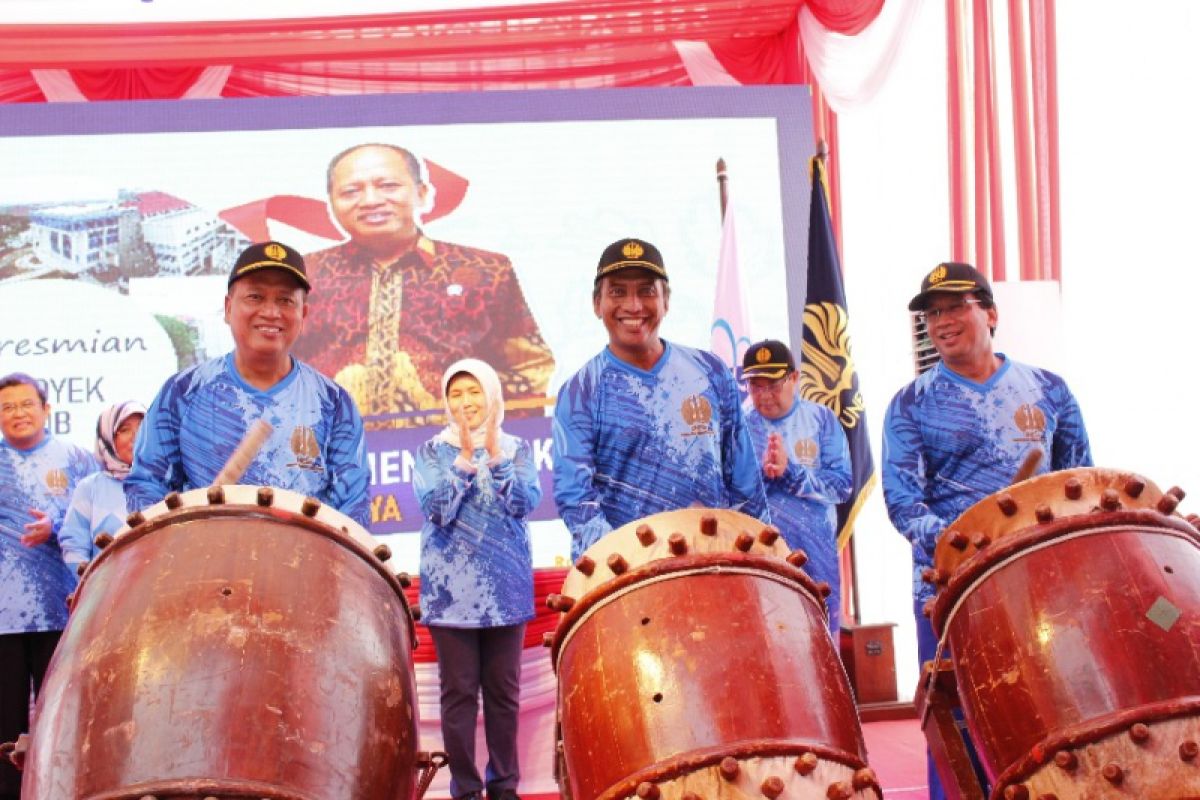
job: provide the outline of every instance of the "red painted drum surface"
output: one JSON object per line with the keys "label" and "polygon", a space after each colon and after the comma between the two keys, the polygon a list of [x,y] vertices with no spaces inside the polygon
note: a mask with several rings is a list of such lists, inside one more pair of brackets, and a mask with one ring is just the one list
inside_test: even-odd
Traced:
{"label": "red painted drum surface", "polygon": [[937,567],[949,578],[933,609],[934,629],[945,634],[968,727],[995,787],[993,797],[1019,796],[1098,797],[1120,785],[1121,796],[1176,798],[1200,791],[1200,769],[1180,754],[1196,736],[1200,694],[1200,534],[1189,522],[1171,514],[1181,492],[1163,494],[1150,483],[1128,473],[1088,469],[1042,476],[1008,490],[1003,506],[995,496],[966,511],[942,539],[969,528],[968,547],[938,547]]}
{"label": "red painted drum surface", "polygon": [[[763,524],[737,513],[690,509],[653,516],[608,535],[587,552],[596,563],[590,576],[573,569],[563,589],[570,607],[556,633],[553,650],[558,676],[564,794],[576,800],[614,799],[633,795],[667,798],[682,797],[688,792],[707,797],[739,790],[760,797],[768,780],[772,797],[878,797],[876,783],[866,766],[864,745],[848,682],[829,635],[817,584],[786,560],[783,542],[758,536]],[[702,516],[712,517],[711,534],[699,532]]]}
{"label": "red painted drum surface", "polygon": [[257,505],[256,487],[224,487],[227,496],[210,505],[205,490],[183,494],[178,509],[153,508],[143,523],[123,533],[91,564],[77,592],[71,618],[50,668],[36,714],[24,780],[25,800],[104,800],[183,797],[403,800],[412,796],[416,775],[417,716],[412,665],[412,621],[398,581],[367,548],[371,539],[351,521],[328,509],[301,508],[305,499],[288,492],[267,490],[265,507]]}

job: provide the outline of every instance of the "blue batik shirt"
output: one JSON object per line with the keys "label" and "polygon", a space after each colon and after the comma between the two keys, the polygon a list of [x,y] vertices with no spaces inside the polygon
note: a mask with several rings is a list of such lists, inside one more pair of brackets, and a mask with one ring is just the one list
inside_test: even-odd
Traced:
{"label": "blue batik shirt", "polygon": [[294,359],[291,372],[268,390],[257,389],[240,378],[231,354],[189,368],[168,379],[149,409],[138,433],[133,468],[124,483],[129,509],[142,509],[162,499],[167,493],[209,486],[252,425],[260,418],[271,424],[273,431],[239,482],[282,488],[320,499],[366,527],[371,519],[368,492],[370,478],[362,420],[348,392],[306,364]]}
{"label": "blue batik shirt", "polygon": [[1046,455],[1038,469],[1039,473],[1092,465],[1089,441],[1077,401],[1059,375],[1001,357],[1000,369],[981,385],[959,375],[940,362],[896,394],[887,411],[884,428],[882,484],[892,524],[913,544],[914,596],[921,602],[933,596],[936,588],[920,579],[922,570],[932,564],[933,551],[940,533],[970,506],[1009,485],[1031,448],[1040,447]]}
{"label": "blue batik shirt", "polygon": [[58,536],[64,559],[71,565],[94,559],[99,551],[94,542],[95,538],[102,533],[114,534],[124,525],[127,516],[126,501],[122,481],[103,471],[86,476],[76,487]]}
{"label": "blue batik shirt", "polygon": [[804,570],[816,580],[828,582],[833,592],[827,600],[832,629],[837,629],[840,604],[840,581],[837,548],[837,504],[848,500],[852,487],[852,469],[848,443],[842,427],[829,408],[797,397],[789,411],[779,419],[768,419],[752,408],[746,411],[747,425],[760,462],[765,455],[769,433],[779,433],[789,460],[785,473],[777,478],[763,478],[773,524],[779,528],[789,547],[802,549],[809,555]]}
{"label": "blue batik shirt", "polygon": [[412,484],[425,518],[421,533],[420,596],[422,619],[426,624],[465,628],[506,626],[528,621],[534,617],[531,545],[526,518],[543,496],[529,444],[504,433],[500,439],[501,455],[493,462],[482,447],[476,450],[470,463],[459,457],[461,448],[433,438],[418,450]]}
{"label": "blue batik shirt", "polygon": [[664,342],[665,351],[649,372],[618,359],[607,347],[564,384],[557,397],[553,429],[555,499],[561,516],[572,535],[573,560],[611,529],[654,513],[692,506],[731,508],[770,522],[758,461],[743,416],[738,388],[729,368],[711,353]]}
{"label": "blue batik shirt", "polygon": [[[0,634],[58,631],[64,629],[67,619],[66,597],[75,587],[76,577],[65,563],[57,536],[73,490],[82,478],[100,469],[91,454],[72,444],[48,436],[30,450],[19,450],[0,439],[0,541]],[[51,520],[52,537],[43,544],[28,548],[20,542],[25,524],[34,521],[30,508],[44,512]]]}

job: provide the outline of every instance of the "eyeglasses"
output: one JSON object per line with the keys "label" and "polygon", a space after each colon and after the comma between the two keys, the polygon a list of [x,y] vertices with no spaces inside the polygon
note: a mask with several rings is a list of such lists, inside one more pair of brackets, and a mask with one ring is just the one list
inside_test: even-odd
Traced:
{"label": "eyeglasses", "polygon": [[775,392],[787,381],[791,374],[775,379],[753,378],[744,381],[745,388],[749,394],[759,394]]}
{"label": "eyeglasses", "polygon": [[980,301],[976,299],[964,299],[957,303],[937,308],[930,308],[919,312],[920,318],[928,323],[936,322],[943,315],[951,319],[956,319],[962,317],[971,305],[981,305]]}
{"label": "eyeglasses", "polygon": [[38,401],[32,400],[27,400],[20,403],[6,403],[0,406],[0,412],[5,416],[12,416],[19,410],[26,413],[31,413],[41,405]]}

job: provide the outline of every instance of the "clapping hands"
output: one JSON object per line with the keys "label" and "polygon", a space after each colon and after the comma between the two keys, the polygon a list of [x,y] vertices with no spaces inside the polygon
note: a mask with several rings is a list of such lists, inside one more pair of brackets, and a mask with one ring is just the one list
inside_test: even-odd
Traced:
{"label": "clapping hands", "polygon": [[[500,456],[500,427],[497,415],[490,412],[484,420],[485,432],[484,447],[490,459],[495,460]],[[461,455],[468,463],[472,460],[474,452],[474,446],[471,429],[465,414],[460,412],[455,418],[458,427]]]}

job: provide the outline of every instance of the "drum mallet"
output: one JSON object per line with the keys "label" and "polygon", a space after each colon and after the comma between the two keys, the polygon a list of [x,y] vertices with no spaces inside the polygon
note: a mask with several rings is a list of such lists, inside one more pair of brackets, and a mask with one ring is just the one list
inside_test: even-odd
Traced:
{"label": "drum mallet", "polygon": [[215,486],[234,484],[238,482],[273,431],[272,425],[260,418],[248,430],[212,483]]}

